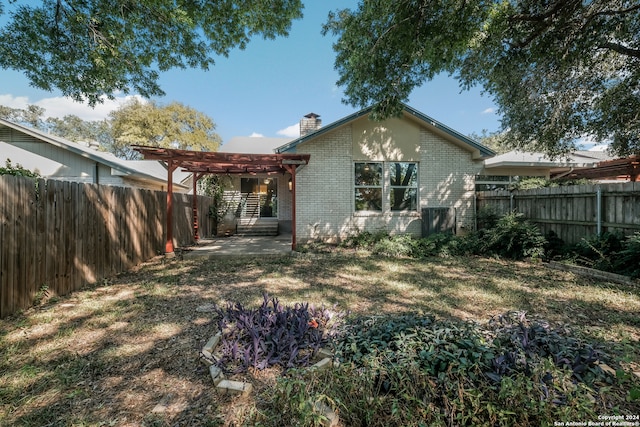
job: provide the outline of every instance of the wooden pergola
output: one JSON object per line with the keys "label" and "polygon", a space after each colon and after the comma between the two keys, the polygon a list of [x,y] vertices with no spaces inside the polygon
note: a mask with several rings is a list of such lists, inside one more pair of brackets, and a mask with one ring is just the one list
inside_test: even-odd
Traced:
{"label": "wooden pergola", "polygon": [[640,182],[640,157],[633,155],[629,157],[618,159],[599,162],[594,167],[577,169],[568,174],[564,174],[564,178],[579,179],[579,178],[596,179],[609,179],[628,180],[634,182]]}
{"label": "wooden pergola", "polygon": [[198,241],[197,183],[199,179],[208,174],[222,175],[241,174],[265,174],[269,175],[290,173],[292,183],[292,250],[296,250],[296,172],[299,166],[308,164],[311,155],[305,154],[256,154],[205,152],[143,146],[131,146],[134,150],[140,152],[146,160],[155,160],[164,161],[167,165],[168,170],[167,187],[167,209],[166,216],[167,238],[165,248],[165,253],[174,253],[173,238],[173,172],[178,168],[193,174],[193,219],[194,239]]}

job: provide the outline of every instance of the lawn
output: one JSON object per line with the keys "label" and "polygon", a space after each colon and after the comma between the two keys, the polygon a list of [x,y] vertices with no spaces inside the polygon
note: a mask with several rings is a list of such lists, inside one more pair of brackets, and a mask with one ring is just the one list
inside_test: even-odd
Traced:
{"label": "lawn", "polygon": [[529,317],[546,319],[554,325],[565,325],[583,338],[604,344],[632,369],[640,370],[640,288],[597,281],[546,268],[542,264],[478,258],[391,259],[344,251],[266,259],[166,260],[161,257],[134,270],[65,297],[43,296],[43,304],[0,323],[0,425],[36,426],[53,425],[150,425],[233,425],[268,403],[269,390],[274,384],[273,372],[252,372],[237,379],[251,381],[256,389],[248,398],[217,395],[206,367],[199,358],[199,349],[217,331],[213,314],[203,310],[206,305],[237,301],[250,306],[259,305],[265,292],[286,304],[305,302],[366,315],[417,311],[444,319],[461,319],[485,323],[492,317],[508,311],[526,311]]}

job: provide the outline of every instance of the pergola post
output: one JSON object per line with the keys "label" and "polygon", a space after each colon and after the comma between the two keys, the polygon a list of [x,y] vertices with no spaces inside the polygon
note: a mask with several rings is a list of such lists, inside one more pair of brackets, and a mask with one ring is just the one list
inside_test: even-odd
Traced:
{"label": "pergola post", "polygon": [[167,209],[166,214],[167,238],[165,246],[165,253],[170,254],[174,254],[173,237],[173,178],[173,173],[177,167],[172,159],[167,159],[168,169],[167,192]]}
{"label": "pergola post", "polygon": [[297,241],[296,228],[297,228],[296,223],[296,175],[297,165],[285,165],[286,170],[291,174],[292,186],[291,190],[292,202],[292,242],[291,246],[292,252],[296,250]]}
{"label": "pergola post", "polygon": [[296,186],[296,167],[293,167],[292,170],[292,251],[296,251],[296,243],[297,239],[296,232]]}
{"label": "pergola post", "polygon": [[193,186],[192,209],[193,224],[194,240],[196,243],[199,239],[199,231],[198,218],[197,195],[197,182],[203,175],[202,173],[198,173],[194,172],[192,175]]}

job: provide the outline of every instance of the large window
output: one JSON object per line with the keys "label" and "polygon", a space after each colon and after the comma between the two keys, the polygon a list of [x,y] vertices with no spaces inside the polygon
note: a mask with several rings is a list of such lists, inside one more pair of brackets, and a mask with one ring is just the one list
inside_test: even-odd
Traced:
{"label": "large window", "polygon": [[382,200],[383,190],[382,186],[383,180],[383,170],[382,163],[375,162],[369,163],[355,163],[355,207],[356,211],[382,211]]}
{"label": "large window", "polygon": [[[356,162],[354,166],[355,177],[355,211],[382,211],[387,208],[393,211],[415,211],[418,207],[418,164],[409,162],[392,162],[388,163],[376,162]],[[389,204],[385,208],[387,200]]]}
{"label": "large window", "polygon": [[389,163],[390,204],[391,211],[400,211],[417,210],[417,164],[404,162]]}

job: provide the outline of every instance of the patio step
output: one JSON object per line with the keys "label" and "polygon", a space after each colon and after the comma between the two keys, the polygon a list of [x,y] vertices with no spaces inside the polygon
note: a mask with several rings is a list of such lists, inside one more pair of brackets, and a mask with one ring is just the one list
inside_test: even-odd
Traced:
{"label": "patio step", "polygon": [[236,228],[236,234],[240,236],[274,236],[278,235],[278,220],[268,220],[252,218],[240,218]]}

